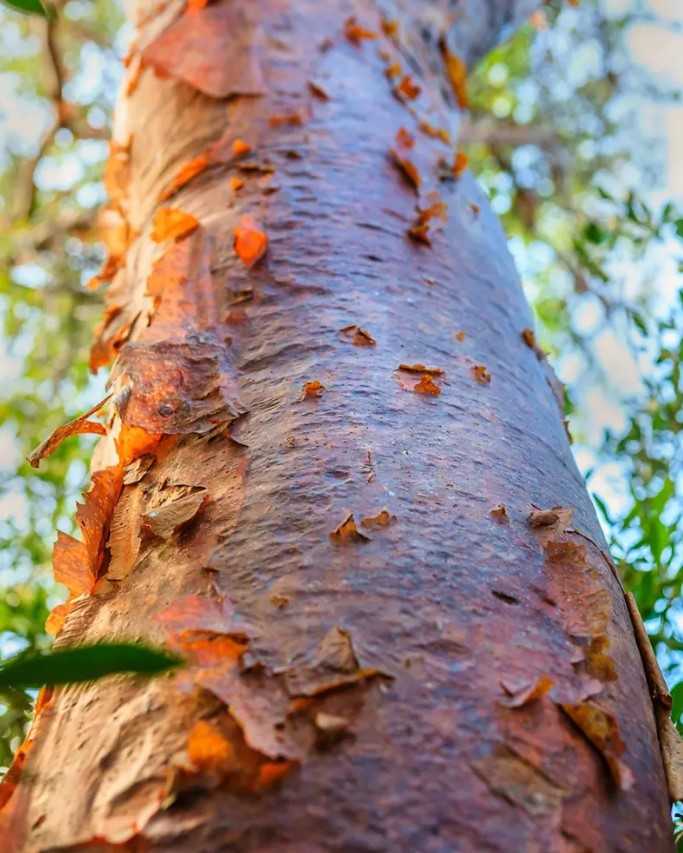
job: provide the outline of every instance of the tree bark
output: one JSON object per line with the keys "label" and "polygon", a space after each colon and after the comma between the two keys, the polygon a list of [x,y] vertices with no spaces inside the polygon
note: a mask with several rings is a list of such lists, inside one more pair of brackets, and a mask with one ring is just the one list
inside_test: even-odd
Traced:
{"label": "tree bark", "polygon": [[[624,596],[569,444],[546,362],[533,341],[531,318],[500,226],[471,175],[453,167],[453,138],[465,94],[459,59],[470,65],[535,6],[529,2],[385,2],[355,1],[277,0],[157,5],[139,0],[136,46],[121,95],[107,183],[113,201],[104,219],[112,258],[107,314],[94,351],[94,366],[118,353],[112,376],[115,410],[94,459],[94,485],[80,514],[86,549],[59,538],[54,571],[71,589],[58,644],[137,637],[179,650],[189,661],[180,674],[147,682],[121,677],[44,693],[34,726],[5,787],[4,850],[276,851],[652,851],[672,851],[667,793],[651,701]],[[199,220],[162,221],[159,208],[174,208]]]}

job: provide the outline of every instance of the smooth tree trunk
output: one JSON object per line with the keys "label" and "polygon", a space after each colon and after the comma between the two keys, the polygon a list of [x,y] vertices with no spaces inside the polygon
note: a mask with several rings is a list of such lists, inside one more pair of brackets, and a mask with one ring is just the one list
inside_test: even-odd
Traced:
{"label": "smooth tree trunk", "polygon": [[70,588],[69,602],[50,617],[59,644],[138,638],[174,649],[189,661],[179,673],[147,682],[124,676],[42,693],[35,723],[4,785],[3,850],[292,851],[538,851],[544,853],[672,850],[666,783],[652,703],[625,598],[571,450],[546,361],[534,343],[529,312],[500,225],[452,145],[466,93],[464,72],[536,5],[525,0],[387,1],[256,0],[157,4],[140,0],[133,11],[138,29],[117,114],[106,184],[113,200],[101,218],[110,252],[106,316],[92,352],[94,368],[115,357],[108,431],[95,452],[93,485],[77,515],[84,542],[59,535],[54,574]]}

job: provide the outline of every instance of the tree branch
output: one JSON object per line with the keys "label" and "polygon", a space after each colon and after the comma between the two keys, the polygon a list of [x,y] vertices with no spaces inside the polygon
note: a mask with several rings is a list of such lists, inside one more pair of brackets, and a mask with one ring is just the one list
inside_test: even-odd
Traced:
{"label": "tree branch", "polygon": [[484,143],[493,146],[507,146],[534,145],[549,150],[554,150],[560,146],[561,142],[556,132],[551,128],[542,126],[513,124],[488,119],[472,122],[462,121],[459,132],[459,143],[464,144]]}
{"label": "tree branch", "polygon": [[57,18],[49,17],[42,21],[46,78],[45,85],[48,97],[52,103],[54,111],[54,120],[41,139],[38,151],[34,157],[25,159],[19,166],[13,203],[13,216],[20,220],[29,217],[34,208],[36,191],[35,180],[35,172],[42,158],[50,148],[60,127],[63,126],[65,115],[63,96],[64,73],[56,41]]}

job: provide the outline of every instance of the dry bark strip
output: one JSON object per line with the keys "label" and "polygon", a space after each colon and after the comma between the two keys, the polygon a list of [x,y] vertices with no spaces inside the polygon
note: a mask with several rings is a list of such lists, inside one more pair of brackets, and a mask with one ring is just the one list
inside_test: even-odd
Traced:
{"label": "dry bark strip", "polygon": [[[533,9],[531,0],[383,2],[384,20],[371,1],[266,0],[256,3],[138,0],[133,6],[138,29],[127,89],[118,110],[112,155],[126,168],[110,169],[107,242],[116,267],[106,340],[95,362],[118,353],[111,382],[117,416],[95,452],[94,470],[107,469],[121,505],[92,496],[82,518],[100,517],[107,534],[73,541],[73,600],[54,617],[61,642],[140,637],[181,651],[189,663],[178,675],[143,683],[119,677],[44,694],[33,728],[1,790],[2,850],[290,851],[611,851],[672,851],[666,783],[652,705],[623,593],[604,556],[605,543],[569,446],[544,365],[521,335],[532,323],[500,225],[468,172],[444,180],[437,164],[454,160],[450,130],[466,97],[466,69]],[[351,346],[339,329],[370,329],[374,346]],[[410,162],[406,181],[390,153],[400,141]],[[227,151],[204,170],[188,165],[207,152]],[[412,374],[396,365],[438,365]],[[180,493],[204,497],[173,507]],[[189,216],[158,215],[164,204]]]}

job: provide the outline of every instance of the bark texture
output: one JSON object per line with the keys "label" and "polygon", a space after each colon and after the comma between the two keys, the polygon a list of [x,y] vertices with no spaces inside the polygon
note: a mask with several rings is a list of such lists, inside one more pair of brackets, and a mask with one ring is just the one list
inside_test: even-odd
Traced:
{"label": "bark texture", "polygon": [[556,853],[671,851],[668,803],[650,696],[623,595],[570,447],[504,235],[472,177],[453,161],[458,105],[467,97],[461,72],[530,11],[532,2],[441,3],[295,0],[136,5],[138,33],[118,111],[107,183],[113,201],[103,220],[111,253],[107,313],[92,355],[96,366],[118,353],[112,376],[114,412],[96,454],[94,483],[81,514],[84,544],[58,541],[54,570],[70,585],[71,601],[52,617],[59,643],[140,637],[181,650],[189,660],[181,674],[143,684],[122,676],[44,694],[34,727],[5,788],[4,850],[293,851],[519,851]]}

